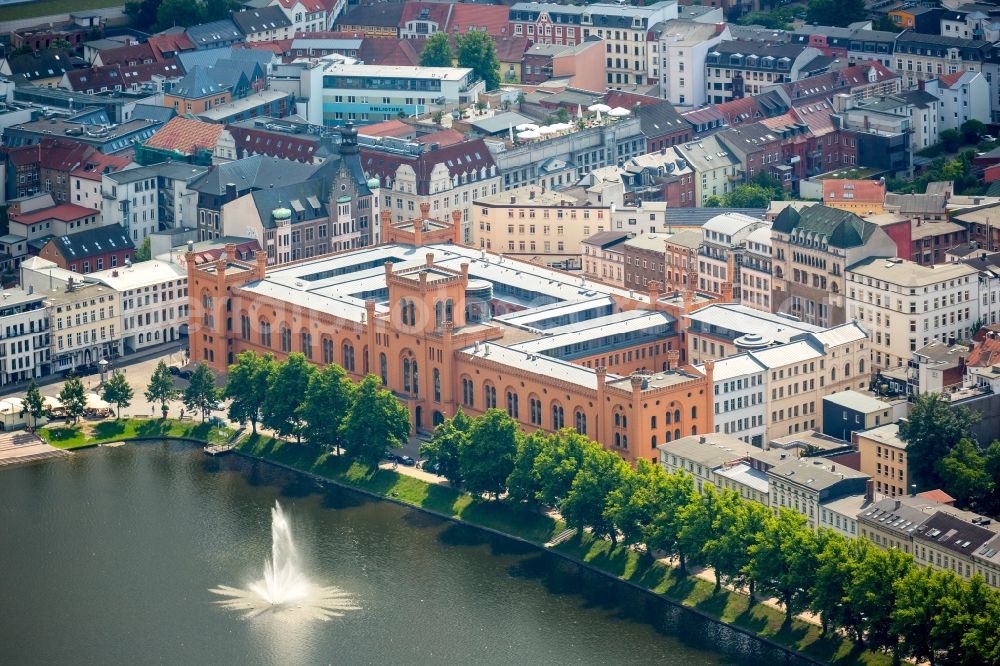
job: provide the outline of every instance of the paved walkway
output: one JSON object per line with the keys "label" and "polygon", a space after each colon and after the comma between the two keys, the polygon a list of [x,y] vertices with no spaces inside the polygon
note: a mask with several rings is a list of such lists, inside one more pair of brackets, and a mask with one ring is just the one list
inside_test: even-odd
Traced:
{"label": "paved walkway", "polygon": [[0,466],[11,464],[28,462],[47,458],[67,456],[68,452],[48,445],[35,434],[22,431],[0,432]]}

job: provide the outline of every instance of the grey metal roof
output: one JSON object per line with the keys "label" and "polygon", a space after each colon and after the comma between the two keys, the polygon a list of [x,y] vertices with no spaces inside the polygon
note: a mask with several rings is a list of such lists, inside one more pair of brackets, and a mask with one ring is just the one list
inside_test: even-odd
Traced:
{"label": "grey metal roof", "polygon": [[232,20],[228,19],[219,20],[187,27],[186,34],[197,47],[210,47],[215,44],[230,43],[243,40],[243,34]]}
{"label": "grey metal roof", "polygon": [[835,405],[866,414],[891,409],[891,405],[875,398],[853,390],[847,390],[823,396],[823,400]]}
{"label": "grey metal roof", "polygon": [[469,124],[478,130],[486,134],[495,134],[508,131],[508,128],[515,128],[519,125],[529,123],[536,123],[534,119],[515,112],[504,112],[489,118],[475,121]]}
{"label": "grey metal roof", "polygon": [[51,241],[65,258],[69,260],[77,260],[110,252],[129,249],[134,249],[134,245],[129,237],[126,229],[120,225],[116,224],[81,231],[70,235],[53,237]]}
{"label": "grey metal roof", "polygon": [[231,13],[232,20],[244,35],[290,27],[292,23],[285,14],[281,7],[274,5]]}
{"label": "grey metal roof", "polygon": [[787,460],[776,465],[768,471],[768,475],[772,482],[779,479],[783,482],[814,490],[818,492],[835,486],[848,479],[868,478],[870,476],[841,464],[832,463],[828,460],[821,458],[799,458]]}

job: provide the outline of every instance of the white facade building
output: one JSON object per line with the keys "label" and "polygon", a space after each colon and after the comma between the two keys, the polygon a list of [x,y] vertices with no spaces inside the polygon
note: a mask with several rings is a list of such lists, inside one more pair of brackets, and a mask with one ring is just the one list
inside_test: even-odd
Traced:
{"label": "white facade building", "polygon": [[948,129],[960,130],[962,124],[971,119],[988,122],[991,117],[990,85],[982,73],[965,71],[958,74],[939,78],[926,82],[925,90],[939,98],[938,113],[938,132]]}
{"label": "white facade building", "polygon": [[852,265],[846,271],[846,306],[848,319],[855,319],[868,330],[874,368],[887,369],[906,366],[913,352],[933,341],[963,340],[971,336],[974,324],[978,318],[978,271],[966,264],[944,264],[925,266],[897,258],[870,258]]}
{"label": "white facade building", "polygon": [[158,193],[155,175],[147,173],[133,174],[131,169],[106,175],[102,176],[102,218],[106,224],[119,224],[124,227],[134,244],[138,247],[146,237],[159,229]]}
{"label": "white facade building", "polygon": [[20,289],[4,290],[0,303],[0,386],[37,378],[47,373],[50,359],[49,314],[42,295],[30,287],[26,290]]}
{"label": "white facade building", "polygon": [[711,218],[702,227],[703,241],[699,250],[699,289],[717,294],[722,292],[722,285],[728,282],[733,286],[734,298],[738,297],[740,280],[739,269],[746,241],[750,233],[762,229],[770,229],[770,223],[744,214],[736,213],[724,213]]}
{"label": "white facade building", "polygon": [[661,96],[676,106],[694,108],[706,104],[705,67],[706,55],[718,42],[731,39],[729,28],[724,25],[720,26],[687,20],[678,19],[665,22],[659,28],[659,39],[651,43],[650,62],[648,75],[651,81],[659,81]]}
{"label": "white facade building", "polygon": [[756,229],[748,234],[745,241],[745,251],[740,268],[739,291],[739,302],[743,305],[766,312],[771,312],[771,230],[769,225]]}
{"label": "white facade building", "polygon": [[[713,373],[714,432],[733,436],[757,447],[763,447],[766,430],[765,422],[768,368],[751,354],[742,353],[716,361]],[[696,366],[698,370],[703,372],[703,366]]]}
{"label": "white facade building", "polygon": [[87,277],[107,287],[117,293],[121,307],[122,324],[121,337],[123,353],[127,354],[150,346],[177,341],[186,336],[188,323],[187,271],[184,265],[154,259],[114,269],[92,273]]}

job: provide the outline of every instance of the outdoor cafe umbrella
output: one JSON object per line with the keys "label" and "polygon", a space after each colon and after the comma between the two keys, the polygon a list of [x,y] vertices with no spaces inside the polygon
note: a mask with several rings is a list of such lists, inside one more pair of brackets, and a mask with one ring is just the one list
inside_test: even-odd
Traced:
{"label": "outdoor cafe umbrella", "polygon": [[605,113],[611,111],[611,107],[605,104],[601,103],[597,103],[590,106],[588,108],[589,111],[600,113]]}
{"label": "outdoor cafe umbrella", "polygon": [[631,113],[630,111],[622,107],[616,107],[610,110],[608,114],[613,117],[624,117],[630,115]]}

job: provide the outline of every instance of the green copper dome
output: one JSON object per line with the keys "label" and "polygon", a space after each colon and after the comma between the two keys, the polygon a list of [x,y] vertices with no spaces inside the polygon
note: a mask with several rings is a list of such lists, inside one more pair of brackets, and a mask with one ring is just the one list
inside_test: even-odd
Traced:
{"label": "green copper dome", "polygon": [[367,184],[370,189],[380,188],[380,181],[378,177],[373,177],[368,180]]}
{"label": "green copper dome", "polygon": [[273,219],[277,220],[281,220],[290,219],[292,214],[291,210],[286,208],[277,208],[272,211],[272,215]]}

